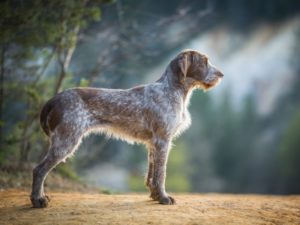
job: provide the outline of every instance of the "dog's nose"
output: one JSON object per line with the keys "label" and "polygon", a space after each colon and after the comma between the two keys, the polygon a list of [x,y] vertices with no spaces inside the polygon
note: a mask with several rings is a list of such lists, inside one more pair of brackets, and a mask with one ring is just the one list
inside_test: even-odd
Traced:
{"label": "dog's nose", "polygon": [[216,75],[217,73],[217,77],[218,75],[220,78],[224,77],[224,74],[219,71],[217,71]]}

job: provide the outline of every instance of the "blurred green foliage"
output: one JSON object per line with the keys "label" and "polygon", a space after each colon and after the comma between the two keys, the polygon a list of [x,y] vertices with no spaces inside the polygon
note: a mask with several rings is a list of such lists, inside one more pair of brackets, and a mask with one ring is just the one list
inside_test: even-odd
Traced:
{"label": "blurred green foliage", "polygon": [[143,192],[147,189],[146,188],[144,184],[144,177],[140,175],[132,174],[129,177],[128,181],[128,185],[131,191],[132,190],[134,192]]}
{"label": "blurred green foliage", "polygon": [[287,193],[297,193],[300,189],[300,137],[300,110],[294,114],[291,120],[283,135],[282,141],[279,149],[278,156],[280,176],[281,176],[282,182],[281,184]]}
{"label": "blurred green foliage", "polygon": [[[37,159],[41,153],[48,147],[44,136],[39,127],[39,111],[44,102],[52,96],[58,91],[63,88],[73,87],[77,82],[74,80],[73,75],[68,69],[70,60],[77,43],[79,31],[92,21],[96,21],[100,19],[101,12],[100,7],[103,3],[109,1],[72,1],[52,1],[48,2],[42,1],[1,1],[0,6],[0,28],[1,76],[0,99],[1,105],[0,109],[1,133],[0,137],[1,141],[1,150],[0,157],[1,167],[13,162],[20,165]],[[55,64],[56,70],[50,73],[46,71]],[[84,79],[79,83],[84,86],[88,85]],[[31,152],[33,147],[35,152]],[[65,173],[71,176],[73,176],[69,173]],[[60,170],[65,172],[68,170]]]}
{"label": "blurred green foliage", "polygon": [[191,173],[191,168],[189,162],[189,158],[187,154],[188,152],[186,148],[187,148],[187,146],[183,141],[172,147],[168,161],[167,172],[166,189],[173,192],[187,192],[191,191],[191,183],[189,179],[190,171]]}
{"label": "blurred green foliage", "polygon": [[80,181],[80,177],[77,174],[74,169],[70,164],[66,163],[62,163],[58,165],[55,169],[55,171],[56,171],[64,177],[65,177],[74,181]]}

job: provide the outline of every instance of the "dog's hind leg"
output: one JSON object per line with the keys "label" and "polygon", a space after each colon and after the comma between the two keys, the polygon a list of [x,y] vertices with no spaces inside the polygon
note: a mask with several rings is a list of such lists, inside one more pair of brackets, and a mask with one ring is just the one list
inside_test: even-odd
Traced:
{"label": "dog's hind leg", "polygon": [[[145,183],[148,188],[149,186],[150,192],[151,190],[151,184],[153,176],[153,149],[149,148],[148,151],[148,169],[145,179]],[[151,194],[150,197],[152,198]]]}
{"label": "dog's hind leg", "polygon": [[34,208],[40,208],[47,207],[49,199],[44,193],[44,182],[49,172],[56,166],[61,162],[65,160],[75,151],[80,141],[80,136],[74,137],[65,137],[54,135],[51,139],[51,143],[48,152],[44,158],[39,165],[34,168],[33,173],[32,191],[31,196],[31,201]]}

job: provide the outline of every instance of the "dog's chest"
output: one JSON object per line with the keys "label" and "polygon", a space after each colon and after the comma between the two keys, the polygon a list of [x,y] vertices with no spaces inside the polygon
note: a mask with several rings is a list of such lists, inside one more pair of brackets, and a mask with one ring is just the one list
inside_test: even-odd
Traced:
{"label": "dog's chest", "polygon": [[176,126],[175,130],[174,135],[177,136],[181,134],[183,132],[190,126],[191,122],[191,120],[189,112],[188,112],[185,108],[179,117],[179,119],[176,125]]}
{"label": "dog's chest", "polygon": [[174,104],[172,108],[169,112],[164,114],[168,119],[167,120],[169,130],[172,134],[172,136],[177,136],[179,135],[188,128],[191,122],[190,114],[189,113],[184,102],[181,101],[177,101],[177,104]]}

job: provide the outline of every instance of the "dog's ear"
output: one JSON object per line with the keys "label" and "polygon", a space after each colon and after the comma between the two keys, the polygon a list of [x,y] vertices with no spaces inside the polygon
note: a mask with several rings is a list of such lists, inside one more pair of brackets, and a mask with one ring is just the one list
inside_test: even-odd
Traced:
{"label": "dog's ear", "polygon": [[182,83],[183,84],[187,75],[188,70],[191,65],[192,61],[191,54],[189,52],[186,52],[182,53],[182,54],[178,60],[178,66],[182,74],[181,75],[179,79],[180,83]]}
{"label": "dog's ear", "polygon": [[191,52],[187,51],[188,52],[183,52],[178,55],[175,59],[171,61],[170,66],[173,72],[174,76],[173,78],[175,83],[178,84],[183,85],[185,81],[186,77],[188,73],[189,67],[190,67],[192,63],[192,59]]}

